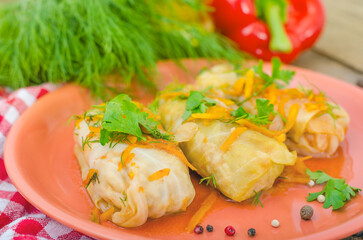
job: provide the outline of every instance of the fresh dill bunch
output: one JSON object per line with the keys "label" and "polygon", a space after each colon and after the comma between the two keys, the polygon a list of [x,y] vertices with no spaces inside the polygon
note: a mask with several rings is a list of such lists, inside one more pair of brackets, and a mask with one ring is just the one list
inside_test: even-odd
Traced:
{"label": "fresh dill bunch", "polygon": [[232,61],[240,61],[242,56],[231,44],[226,38],[216,33],[205,30],[199,21],[188,21],[173,13],[177,4],[182,5],[199,14],[206,14],[206,8],[201,0],[137,0],[19,0],[11,3],[3,3],[0,8],[0,84],[16,88],[47,82],[56,83],[74,81],[91,89],[96,95],[101,96],[107,86],[105,76],[118,73],[121,77],[121,83],[127,85],[134,77],[145,86],[153,86],[151,78],[155,71],[156,61],[164,59],[171,59],[176,61],[183,58],[205,58],[212,59],[225,58]]}

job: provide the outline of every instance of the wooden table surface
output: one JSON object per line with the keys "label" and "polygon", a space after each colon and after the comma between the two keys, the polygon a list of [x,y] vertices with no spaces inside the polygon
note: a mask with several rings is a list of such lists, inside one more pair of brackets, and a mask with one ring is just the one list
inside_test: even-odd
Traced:
{"label": "wooden table surface", "polygon": [[355,85],[359,81],[363,82],[363,0],[323,0],[326,11],[326,22],[325,27],[321,36],[313,48],[303,53],[293,64],[294,65],[306,68],[332,76]]}

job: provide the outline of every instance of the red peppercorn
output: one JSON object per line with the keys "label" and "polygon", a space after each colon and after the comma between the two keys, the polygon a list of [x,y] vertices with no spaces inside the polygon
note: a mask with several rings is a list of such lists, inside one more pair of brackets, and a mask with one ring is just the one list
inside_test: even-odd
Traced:
{"label": "red peppercorn", "polygon": [[196,225],[195,229],[194,227],[194,231],[196,234],[200,234],[203,233],[203,227],[199,225]]}
{"label": "red peppercorn", "polygon": [[236,231],[235,230],[232,226],[227,226],[225,229],[225,233],[229,236],[233,236],[234,235]]}

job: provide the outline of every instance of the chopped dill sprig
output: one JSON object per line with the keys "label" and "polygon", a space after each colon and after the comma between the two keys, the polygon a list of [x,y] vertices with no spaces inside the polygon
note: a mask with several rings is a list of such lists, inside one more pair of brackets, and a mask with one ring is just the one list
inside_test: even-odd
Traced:
{"label": "chopped dill sprig", "polygon": [[100,182],[98,178],[98,174],[99,173],[95,172],[94,173],[91,177],[89,181],[85,187],[86,190],[90,184],[96,182],[96,180],[99,184]]}
{"label": "chopped dill sprig", "polygon": [[214,186],[214,188],[217,188],[217,186],[215,178],[212,172],[211,175],[211,176],[203,178],[200,180],[199,184],[203,183],[203,181],[206,181],[206,186],[208,186],[211,180]]}
{"label": "chopped dill sprig", "polygon": [[94,136],[92,135],[94,134],[90,134],[85,137],[87,138],[83,138],[83,135],[81,138],[82,144],[82,148],[83,152],[85,149],[86,144],[89,148],[91,148],[90,143],[95,143],[100,141],[96,140],[92,140]]}
{"label": "chopped dill sprig", "polygon": [[255,191],[254,190],[255,196],[254,195],[252,203],[256,208],[259,203],[262,207],[264,207],[262,203],[259,198],[262,192],[263,191],[258,192],[258,193]]}
{"label": "chopped dill sprig", "polygon": [[123,198],[120,197],[121,202],[123,203],[124,207],[126,207],[126,203],[125,203],[127,200],[127,195],[124,191],[123,193]]}
{"label": "chopped dill sprig", "polygon": [[172,59],[176,61],[185,58],[204,58],[215,59],[224,58],[237,61],[241,59],[242,55],[232,44],[230,40],[220,34],[206,30],[201,23],[196,20],[185,19],[185,14],[180,9],[177,15],[178,6],[188,6],[197,16],[206,15],[207,8],[201,0],[178,0],[174,1],[166,0],[155,1],[143,0],[127,0],[123,1],[113,0],[95,0],[85,1],[63,0],[19,0],[2,3],[0,10],[0,84],[16,88],[48,82],[54,83],[75,81],[89,88],[97,95],[105,98],[109,97],[105,89],[114,90],[116,89],[107,85],[105,76],[109,74],[121,74],[118,80],[127,85],[134,77],[145,86],[153,86],[153,82],[150,77],[154,74],[157,61],[164,59]]}

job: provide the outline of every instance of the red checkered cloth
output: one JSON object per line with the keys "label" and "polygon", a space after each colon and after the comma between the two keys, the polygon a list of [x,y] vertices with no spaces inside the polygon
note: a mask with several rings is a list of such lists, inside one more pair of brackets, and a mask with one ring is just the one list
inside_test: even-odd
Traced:
{"label": "red checkered cloth", "polygon": [[4,142],[11,127],[19,116],[38,99],[47,93],[55,89],[56,86],[48,84],[38,86],[25,88],[12,92],[10,89],[1,87],[0,90],[0,240],[15,239],[80,239],[85,240],[90,238],[76,231],[61,224],[45,215],[24,199],[11,182],[6,172],[3,159]]}

